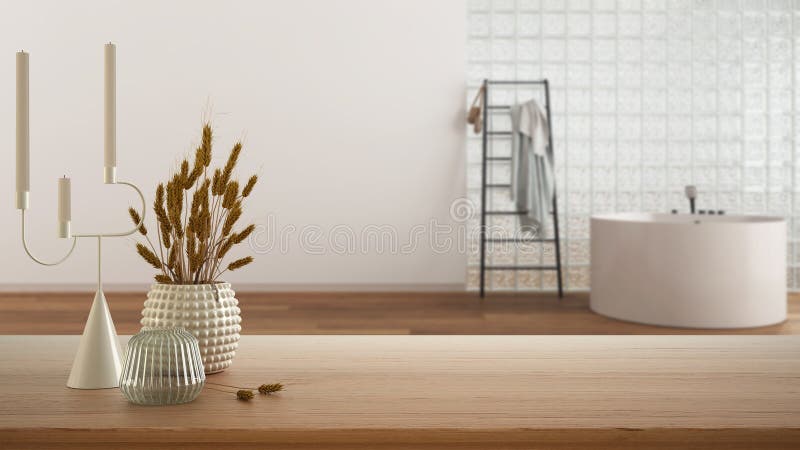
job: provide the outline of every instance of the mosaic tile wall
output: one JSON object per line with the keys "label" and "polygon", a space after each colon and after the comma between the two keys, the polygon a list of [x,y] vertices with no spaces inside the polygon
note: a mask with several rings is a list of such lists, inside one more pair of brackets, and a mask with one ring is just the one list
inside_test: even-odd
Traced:
{"label": "mosaic tile wall", "polygon": [[[688,210],[682,187],[691,183],[699,186],[698,208],[738,213],[773,214],[789,218],[789,288],[800,288],[800,194],[800,183],[794,183],[800,162],[795,163],[800,122],[796,105],[800,98],[796,88],[799,61],[795,63],[795,49],[800,47],[800,0],[473,0],[468,2],[468,98],[470,102],[482,79],[550,79],[551,89],[557,183],[566,289],[583,291],[589,288],[589,215],[607,212]],[[487,278],[489,288],[497,290],[534,290],[555,288],[553,272],[491,272]],[[521,247],[495,245],[488,254],[492,264],[553,263],[554,257],[551,245],[533,244]],[[468,176],[470,199],[480,204],[481,138],[471,133],[468,143]],[[541,95],[541,90],[494,88],[489,101],[493,104],[507,104]],[[491,189],[489,209],[511,208],[508,189]],[[490,183],[508,183],[509,167],[497,161],[490,171]],[[477,288],[479,259],[475,245],[470,259],[469,286]],[[491,153],[499,157],[510,152],[509,142],[495,136]],[[494,130],[510,126],[505,113],[495,112],[490,123]],[[501,217],[490,224],[512,230],[518,226],[515,218]]]}

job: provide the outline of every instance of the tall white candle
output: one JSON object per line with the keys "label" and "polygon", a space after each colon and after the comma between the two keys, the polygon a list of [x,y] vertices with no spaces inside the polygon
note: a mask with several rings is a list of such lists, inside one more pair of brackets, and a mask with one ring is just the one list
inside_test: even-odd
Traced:
{"label": "tall white candle", "polygon": [[116,81],[116,53],[114,44],[109,43],[105,45],[104,54],[104,165],[105,169],[104,176],[105,183],[116,183]]}
{"label": "tall white candle", "polygon": [[23,51],[16,53],[16,205],[17,209],[27,209],[29,205],[30,175],[30,162],[29,145],[30,141],[29,122],[29,54]]}
{"label": "tall white candle", "polygon": [[71,182],[70,178],[64,177],[58,179],[58,221],[59,225],[58,232],[59,237],[63,238],[67,238],[71,237],[70,227],[71,215]]}

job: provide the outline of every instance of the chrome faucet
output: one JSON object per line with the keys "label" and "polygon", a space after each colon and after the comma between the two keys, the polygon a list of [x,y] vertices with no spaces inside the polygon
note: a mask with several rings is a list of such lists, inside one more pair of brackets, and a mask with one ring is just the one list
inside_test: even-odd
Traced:
{"label": "chrome faucet", "polygon": [[686,185],[685,188],[685,194],[688,199],[690,203],[690,208],[691,214],[695,214],[695,200],[697,196],[697,188],[693,185]]}

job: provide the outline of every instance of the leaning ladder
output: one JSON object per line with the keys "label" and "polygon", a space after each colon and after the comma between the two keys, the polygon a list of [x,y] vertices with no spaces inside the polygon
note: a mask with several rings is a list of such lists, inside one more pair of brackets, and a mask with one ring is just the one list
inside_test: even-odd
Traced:
{"label": "leaning ladder", "polygon": [[[498,157],[489,155],[488,148],[488,140],[490,136],[506,136],[511,137],[511,131],[498,131],[490,130],[488,110],[509,110],[512,105],[489,105],[489,90],[492,85],[540,85],[544,86],[548,132],[548,146],[552,149],[552,124],[550,108],[550,95],[548,79],[521,81],[492,80],[484,79],[483,84],[483,95],[482,160],[481,214],[480,235],[480,296],[484,298],[486,291],[486,273],[490,271],[507,271],[528,270],[557,271],[558,292],[559,298],[563,297],[563,290],[557,203],[555,190],[552,204],[553,238],[535,237],[493,238],[487,235],[487,216],[494,215],[526,215],[528,211],[501,211],[487,210],[487,189],[511,187],[511,184],[489,184],[487,180],[487,164],[502,161],[510,162],[511,157]],[[486,265],[486,246],[487,242],[553,242],[555,246],[555,265],[537,265],[533,266],[525,265]]]}

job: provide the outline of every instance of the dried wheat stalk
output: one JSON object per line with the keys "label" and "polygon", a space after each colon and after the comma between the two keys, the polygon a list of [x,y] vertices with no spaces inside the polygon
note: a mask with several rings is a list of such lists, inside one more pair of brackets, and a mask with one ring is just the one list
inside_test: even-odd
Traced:
{"label": "dried wheat stalk", "polygon": [[[157,223],[158,249],[152,242],[144,225],[139,228],[139,232],[147,241],[147,246],[141,243],[136,244],[137,253],[150,265],[160,271],[154,278],[158,283],[185,284],[215,283],[223,273],[239,269],[251,263],[254,259],[250,256],[237,259],[225,265],[223,261],[233,247],[245,241],[256,228],[252,223],[239,231],[233,231],[242,215],[243,200],[250,195],[259,178],[253,174],[241,190],[239,182],[234,179],[236,166],[243,146],[239,141],[234,145],[223,167],[213,169],[209,177],[209,168],[212,156],[213,130],[207,122],[202,129],[201,145],[196,148],[193,161],[184,158],[168,182],[157,185],[153,207]],[[131,207],[129,214],[134,223],[138,223],[140,215]]]}

